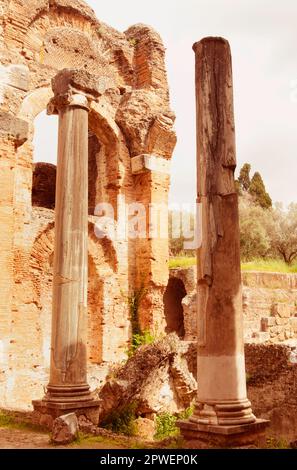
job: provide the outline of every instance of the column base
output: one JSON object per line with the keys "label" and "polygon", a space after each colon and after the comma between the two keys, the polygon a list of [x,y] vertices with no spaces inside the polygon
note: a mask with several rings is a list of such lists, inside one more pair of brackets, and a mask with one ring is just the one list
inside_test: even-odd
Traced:
{"label": "column base", "polygon": [[181,434],[186,441],[186,448],[227,448],[250,447],[264,448],[266,443],[265,438],[265,430],[269,423],[269,420],[256,419],[253,423],[234,425],[225,425],[203,424],[190,420],[183,420],[177,421],[177,426],[180,428]]}
{"label": "column base", "polygon": [[94,424],[98,426],[99,420],[99,400],[96,400],[89,392],[88,398],[83,401],[81,399],[64,402],[50,399],[46,396],[41,400],[36,400],[32,401],[34,412],[34,421],[40,425],[52,430],[53,421],[58,417],[70,413],[74,413],[78,416],[83,415]]}
{"label": "column base", "polygon": [[79,385],[54,385],[48,384],[47,388],[47,392],[43,400],[48,402],[61,404],[87,402],[91,401],[95,398],[91,394],[89,385],[86,383]]}
{"label": "column base", "polygon": [[190,421],[201,424],[210,425],[224,425],[228,426],[248,424],[254,423],[257,420],[252,411],[251,402],[247,399],[240,399],[236,400],[223,400],[217,401],[213,400],[205,401],[200,401],[196,404],[194,414],[191,418]]}

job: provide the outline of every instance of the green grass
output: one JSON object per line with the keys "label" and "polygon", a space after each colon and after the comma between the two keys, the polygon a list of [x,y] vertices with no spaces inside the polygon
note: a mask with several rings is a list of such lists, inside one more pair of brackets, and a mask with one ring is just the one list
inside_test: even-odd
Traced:
{"label": "green grass", "polygon": [[267,272],[288,273],[297,273],[297,262],[289,266],[284,261],[271,259],[266,260],[260,259],[256,259],[249,262],[242,263],[241,267],[243,271],[262,271]]}
{"label": "green grass", "polygon": [[131,402],[127,404],[122,409],[118,410],[116,409],[110,412],[110,414],[102,421],[101,426],[115,433],[119,434],[123,434],[130,437],[136,435],[137,430],[135,421],[136,419],[136,414],[137,402]]}
{"label": "green grass", "polygon": [[3,411],[0,411],[0,427],[3,428],[22,430],[48,434],[48,430],[41,426],[29,423],[16,421],[11,415],[7,414]]}
{"label": "green grass", "polygon": [[[289,273],[297,273],[297,262],[289,266],[284,261],[276,259],[266,259],[268,260],[260,259],[256,259],[248,262],[242,262],[241,267],[242,271],[261,271],[266,272]],[[196,257],[179,256],[181,257],[174,257],[169,260],[169,269],[178,268],[186,268],[192,266],[196,264]]]}
{"label": "green grass", "polygon": [[176,421],[182,419],[188,419],[193,414],[194,410],[194,404],[182,412],[178,414],[174,415],[168,412],[163,412],[156,416],[156,429],[155,440],[163,440],[169,438],[176,438],[180,437],[180,429],[176,425]]}
{"label": "green grass", "polygon": [[170,269],[177,268],[186,268],[192,266],[194,266],[196,263],[196,257],[195,257],[179,256],[181,257],[170,258],[169,263],[169,267]]}

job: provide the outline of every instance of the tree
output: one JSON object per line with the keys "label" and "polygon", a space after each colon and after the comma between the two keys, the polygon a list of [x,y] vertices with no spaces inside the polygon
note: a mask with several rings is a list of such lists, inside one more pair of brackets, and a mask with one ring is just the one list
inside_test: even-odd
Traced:
{"label": "tree", "polygon": [[245,163],[242,167],[237,181],[238,181],[239,184],[241,189],[244,191],[248,191],[250,186],[251,181],[250,180],[250,175],[251,165],[247,163]]}
{"label": "tree", "polygon": [[269,229],[269,232],[271,241],[271,245],[275,253],[281,256],[285,262],[290,265],[297,256],[297,203],[291,203],[286,211],[281,204],[278,204],[273,212],[273,219]]}
{"label": "tree", "polygon": [[[185,212],[173,211],[169,211],[169,215],[168,219],[169,225],[169,251],[171,256],[194,256],[197,250],[185,250],[185,243],[191,241],[191,233],[193,231],[193,235],[194,237],[195,221],[195,215],[191,213]],[[185,238],[186,235],[190,236],[190,238]],[[191,232],[188,234],[187,231]]]}
{"label": "tree", "polygon": [[255,258],[264,257],[269,255],[271,248],[271,243],[269,235],[269,228],[272,222],[271,220],[272,216],[271,211],[264,210],[262,207],[254,203],[253,199],[247,193],[239,199],[240,232],[241,258],[245,261],[249,261]]}
{"label": "tree", "polygon": [[259,172],[256,172],[251,180],[248,192],[253,197],[254,201],[264,209],[268,209],[272,207],[272,201],[269,195],[266,191],[264,183],[261,176]]}

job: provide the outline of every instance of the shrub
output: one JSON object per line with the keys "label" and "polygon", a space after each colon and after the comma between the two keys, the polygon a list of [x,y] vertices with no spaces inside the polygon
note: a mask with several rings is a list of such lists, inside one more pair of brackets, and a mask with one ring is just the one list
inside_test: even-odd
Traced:
{"label": "shrub", "polygon": [[153,335],[149,330],[146,330],[142,333],[137,333],[133,334],[132,339],[131,345],[128,351],[128,357],[129,357],[133,356],[135,352],[140,346],[144,345],[151,344],[155,341],[155,337]]}
{"label": "shrub", "polygon": [[127,405],[119,410],[120,411],[115,410],[111,412],[108,416],[101,424],[101,426],[114,432],[119,434],[123,434],[127,436],[136,436],[136,423],[135,425],[137,402],[132,402]]}
{"label": "shrub", "polygon": [[193,414],[194,410],[194,404],[180,413],[176,415],[171,414],[167,412],[162,413],[156,416],[156,430],[155,439],[160,440],[167,439],[165,438],[178,436],[180,432],[179,428],[176,425],[176,421],[180,419],[187,419]]}
{"label": "shrub", "polygon": [[135,290],[128,298],[129,309],[130,313],[130,318],[132,329],[133,334],[140,334],[141,332],[140,326],[139,323],[139,317],[138,312],[141,301],[147,291],[144,287],[143,284],[139,289]]}
{"label": "shrub", "polygon": [[167,412],[165,412],[158,415],[157,414],[156,421],[156,430],[155,439],[162,440],[166,438],[175,436],[179,434],[179,430],[176,426],[176,422],[178,418],[178,417],[171,414]]}

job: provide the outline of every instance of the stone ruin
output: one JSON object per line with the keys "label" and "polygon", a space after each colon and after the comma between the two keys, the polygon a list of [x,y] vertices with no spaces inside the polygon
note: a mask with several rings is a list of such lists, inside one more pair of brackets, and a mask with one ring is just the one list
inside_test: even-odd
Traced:
{"label": "stone ruin", "polygon": [[[145,237],[111,239],[107,236],[96,237],[98,218],[97,205],[103,202],[112,206],[118,225],[127,204],[142,203],[148,214],[152,203],[167,206],[170,180],[169,165],[176,142],[164,60],[165,50],[159,35],[150,27],[140,24],[120,33],[98,20],[91,9],[82,0],[0,0],[0,48],[1,54],[0,77],[1,190],[0,201],[0,293],[0,408],[30,409],[31,401],[44,422],[75,410],[81,423],[86,417],[98,425],[98,409],[102,416],[137,396],[140,415],[148,418],[163,407],[151,384],[164,391],[169,411],[176,412],[191,404],[197,394],[194,417],[178,423],[185,439],[218,445],[255,441],[267,425],[265,420],[256,419],[247,396],[245,362],[254,375],[250,390],[257,416],[271,419],[278,405],[272,399],[262,406],[256,387],[265,387],[265,375],[253,364],[252,354],[263,356],[269,369],[275,362],[261,345],[253,345],[244,351],[242,312],[254,308],[249,297],[242,305],[237,198],[234,185],[235,155],[231,57],[228,42],[219,38],[207,38],[195,44],[197,108],[201,114],[197,123],[198,151],[197,165],[201,170],[198,182],[198,200],[202,206],[203,235],[198,273],[172,272],[169,279],[167,237],[149,237],[149,220],[144,219]],[[42,162],[33,164],[34,119],[45,109],[59,116],[58,166]],[[139,350],[134,359],[118,370],[114,378],[107,377],[111,366],[125,360],[131,339],[131,298],[142,289],[144,293],[138,312],[140,326],[158,335],[176,332],[183,342],[174,334],[155,344]],[[295,311],[273,300],[273,309],[259,327],[251,324],[251,337],[263,332],[274,342],[293,336],[296,328]],[[273,346],[270,353],[278,358],[280,382],[285,377],[290,387],[294,389],[296,370],[283,372],[291,359],[289,349]],[[99,402],[89,391],[100,387]],[[286,428],[290,412],[289,408],[283,421]],[[200,375],[196,392],[197,363]]]}
{"label": "stone ruin", "polygon": [[119,362],[125,359],[131,335],[129,297],[144,284],[146,291],[139,310],[139,317],[142,328],[150,328],[157,332],[165,331],[166,325],[163,304],[163,297],[168,280],[168,244],[166,238],[122,239],[112,241],[107,238],[97,238],[94,232],[96,221],[94,211],[97,204],[104,202],[112,204],[117,220],[120,216],[125,203],[142,203],[147,209],[151,203],[167,204],[169,185],[168,166],[176,141],[173,125],[175,118],[170,106],[164,58],[165,50],[160,37],[152,28],[142,24],[136,24],[122,34],[98,20],[92,10],[82,0],[0,0],[0,130],[1,136],[0,179],[0,250],[0,404],[5,407],[24,408],[31,406],[31,400],[41,398],[49,377],[53,266],[55,224],[54,219],[56,166],[40,162],[33,164],[34,120],[47,106],[53,96],[51,81],[62,69],[79,70],[95,78],[100,89],[90,106],[88,120],[88,272],[88,314],[87,348],[89,380],[92,388],[98,387],[104,379],[110,363]]}

